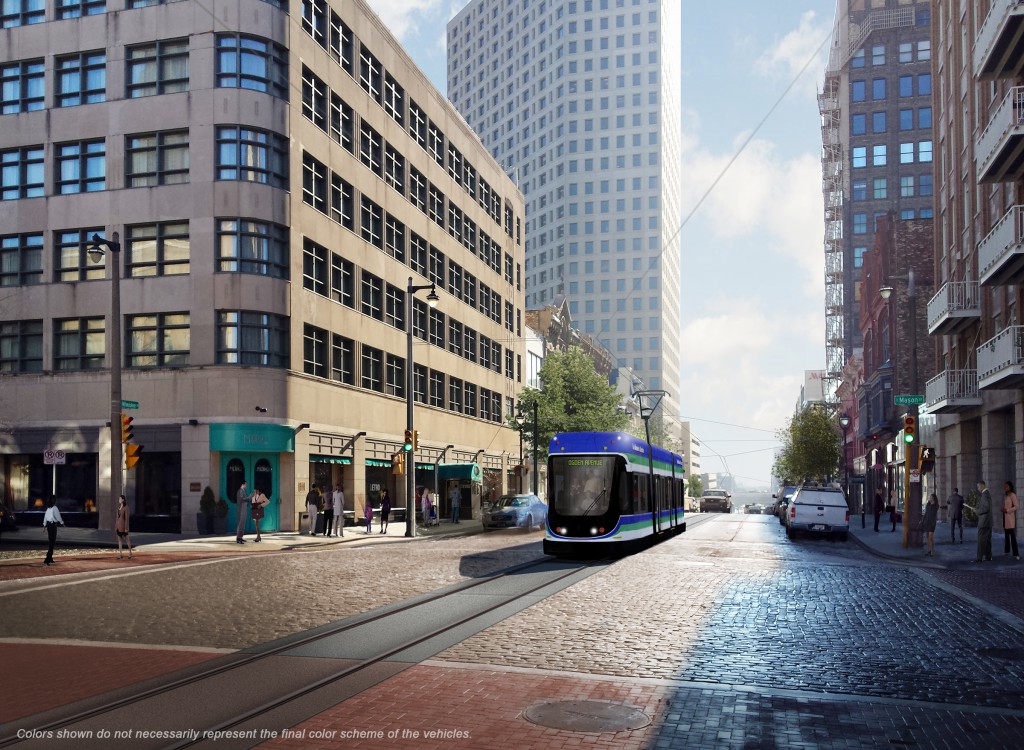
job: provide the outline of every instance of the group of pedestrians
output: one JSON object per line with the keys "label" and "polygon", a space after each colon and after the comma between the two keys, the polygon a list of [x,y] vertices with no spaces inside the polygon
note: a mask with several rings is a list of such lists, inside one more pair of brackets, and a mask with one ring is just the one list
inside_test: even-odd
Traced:
{"label": "group of pedestrians", "polygon": [[236,528],[236,543],[245,544],[244,534],[247,517],[251,517],[254,523],[256,531],[255,543],[261,542],[261,522],[265,514],[265,509],[270,502],[268,496],[258,487],[250,494],[247,483],[244,479],[235,495],[237,517]]}

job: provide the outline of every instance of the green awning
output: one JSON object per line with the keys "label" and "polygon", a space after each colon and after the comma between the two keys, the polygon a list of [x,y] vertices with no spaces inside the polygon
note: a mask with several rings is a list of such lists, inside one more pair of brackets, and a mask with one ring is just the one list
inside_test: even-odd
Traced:
{"label": "green awning", "polygon": [[309,455],[309,462],[328,463],[347,465],[352,465],[352,459],[348,457],[317,455]]}
{"label": "green awning", "polygon": [[438,475],[439,479],[469,479],[473,481],[481,481],[482,477],[481,468],[479,464],[475,463],[463,463],[441,464],[438,467]]}

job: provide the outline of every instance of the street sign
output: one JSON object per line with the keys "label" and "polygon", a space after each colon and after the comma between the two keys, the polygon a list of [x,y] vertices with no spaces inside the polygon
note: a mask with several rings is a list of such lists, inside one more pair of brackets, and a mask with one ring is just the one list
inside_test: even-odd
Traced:
{"label": "street sign", "polygon": [[925,401],[925,397],[922,395],[894,395],[894,405],[922,405]]}
{"label": "street sign", "polygon": [[66,461],[66,453],[62,450],[50,450],[48,449],[43,452],[44,465],[65,465]]}
{"label": "street sign", "polygon": [[910,483],[921,483],[921,475],[919,470],[910,470],[910,474],[909,479]]}
{"label": "street sign", "polygon": [[121,409],[138,409],[140,404],[136,401],[126,400],[121,400]]}

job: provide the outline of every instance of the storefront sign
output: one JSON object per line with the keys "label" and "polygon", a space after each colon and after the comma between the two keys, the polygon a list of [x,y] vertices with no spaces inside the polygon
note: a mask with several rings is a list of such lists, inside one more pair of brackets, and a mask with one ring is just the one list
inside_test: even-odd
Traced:
{"label": "storefront sign", "polygon": [[210,424],[210,446],[212,451],[229,452],[294,452],[294,440],[295,432],[293,428],[281,425],[265,425],[237,423]]}
{"label": "storefront sign", "polygon": [[201,492],[201,482],[191,482],[189,486],[189,492]]}

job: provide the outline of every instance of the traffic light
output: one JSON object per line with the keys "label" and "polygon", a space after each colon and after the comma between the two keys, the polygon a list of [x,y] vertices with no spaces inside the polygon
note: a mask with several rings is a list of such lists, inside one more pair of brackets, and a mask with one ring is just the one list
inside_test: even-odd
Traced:
{"label": "traffic light", "polygon": [[125,451],[126,459],[125,457],[126,469],[132,469],[140,460],[142,451],[144,446],[140,445],[130,444],[126,446]]}
{"label": "traffic light", "polygon": [[403,451],[409,451],[413,450],[414,446],[414,431],[406,429],[404,434]]}
{"label": "traffic light", "polygon": [[919,446],[919,469],[922,474],[928,473],[934,470],[935,458],[935,449],[924,445]]}
{"label": "traffic light", "polygon": [[132,425],[134,418],[121,411],[121,443],[127,443],[131,441],[133,437]]}
{"label": "traffic light", "polygon": [[916,438],[916,416],[907,414],[903,418],[903,429],[904,435],[903,439],[906,444],[911,444],[915,442]]}
{"label": "traffic light", "polygon": [[414,451],[418,451],[418,430],[413,430],[412,449]]}
{"label": "traffic light", "polygon": [[400,475],[404,474],[404,452],[397,452],[391,455],[391,459],[392,473],[395,475]]}

